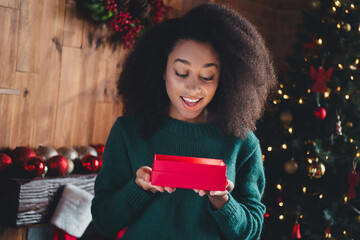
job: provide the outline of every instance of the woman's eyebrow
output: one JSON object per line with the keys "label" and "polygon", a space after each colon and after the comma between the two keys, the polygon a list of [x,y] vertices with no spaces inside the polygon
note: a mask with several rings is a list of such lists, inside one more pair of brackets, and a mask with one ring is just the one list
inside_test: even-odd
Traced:
{"label": "woman's eyebrow", "polygon": [[[176,62],[180,62],[187,65],[191,66],[191,63],[188,61],[184,59],[178,58],[174,60],[174,64]],[[214,66],[215,67],[218,69],[219,68],[218,64],[214,63],[208,63],[203,66],[204,67],[206,68]]]}

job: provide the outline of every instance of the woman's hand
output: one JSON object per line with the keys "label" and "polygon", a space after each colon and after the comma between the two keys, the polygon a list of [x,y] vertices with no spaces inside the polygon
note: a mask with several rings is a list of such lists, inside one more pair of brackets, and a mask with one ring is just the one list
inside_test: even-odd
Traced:
{"label": "woman's hand", "polygon": [[175,192],[176,188],[169,187],[155,186],[151,184],[151,174],[152,170],[151,168],[147,166],[142,166],[144,167],[139,168],[136,173],[135,183],[141,188],[146,191],[149,191],[153,193],[166,191],[169,193]]}
{"label": "woman's hand", "polygon": [[225,191],[209,191],[194,189],[195,192],[198,193],[201,197],[205,195],[207,195],[212,205],[215,209],[219,209],[222,208],[229,199],[229,198],[228,194],[233,190],[234,186],[233,182],[232,182],[229,180],[227,180],[227,184],[226,189]]}

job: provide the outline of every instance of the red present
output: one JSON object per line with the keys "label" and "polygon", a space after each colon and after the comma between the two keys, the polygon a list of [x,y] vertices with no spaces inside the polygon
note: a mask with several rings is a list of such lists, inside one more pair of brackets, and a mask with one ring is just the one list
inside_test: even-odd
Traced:
{"label": "red present", "polygon": [[163,155],[155,154],[152,169],[151,181],[152,185],[180,188],[219,191],[225,191],[227,179],[226,174],[226,164],[220,159],[201,158],[180,156]]}

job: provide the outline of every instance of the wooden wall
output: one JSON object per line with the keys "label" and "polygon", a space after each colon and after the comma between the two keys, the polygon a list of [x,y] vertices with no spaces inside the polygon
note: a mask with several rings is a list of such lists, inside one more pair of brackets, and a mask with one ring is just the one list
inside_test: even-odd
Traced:
{"label": "wooden wall", "polygon": [[[0,0],[0,148],[23,146],[29,146],[35,148],[40,144],[56,147],[67,146],[74,146],[105,143],[110,129],[116,118],[121,115],[122,109],[121,103],[116,96],[116,82],[126,51],[121,48],[115,50],[108,44],[104,44],[97,48],[96,42],[106,32],[106,28],[96,27],[79,18],[76,12],[74,0]],[[210,1],[206,0],[165,0],[165,4],[174,8],[169,16],[179,16],[195,6]],[[93,41],[89,41],[89,34],[91,34]]]}

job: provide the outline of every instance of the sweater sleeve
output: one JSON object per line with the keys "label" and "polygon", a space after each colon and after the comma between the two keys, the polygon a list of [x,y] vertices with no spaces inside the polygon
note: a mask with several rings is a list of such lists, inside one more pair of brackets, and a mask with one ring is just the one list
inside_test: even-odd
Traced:
{"label": "sweater sleeve", "polygon": [[91,207],[93,222],[99,232],[106,236],[112,236],[130,224],[139,216],[146,205],[153,198],[154,194],[146,192],[136,185],[135,180],[134,172],[131,166],[127,152],[126,143],[124,136],[120,119],[118,119],[112,128],[105,146],[103,157],[103,166],[96,179],[95,184],[95,195],[92,201]]}
{"label": "sweater sleeve", "polygon": [[265,184],[265,180],[261,149],[258,139],[246,147],[246,155],[249,156],[245,159],[239,159],[237,160],[243,163],[237,169],[236,174],[235,187],[229,195],[229,201],[220,209],[214,210],[209,202],[209,208],[217,223],[227,239],[235,239],[250,240],[259,239],[262,229],[263,219],[263,215],[265,212],[265,207],[261,202],[262,195],[264,191]]}

